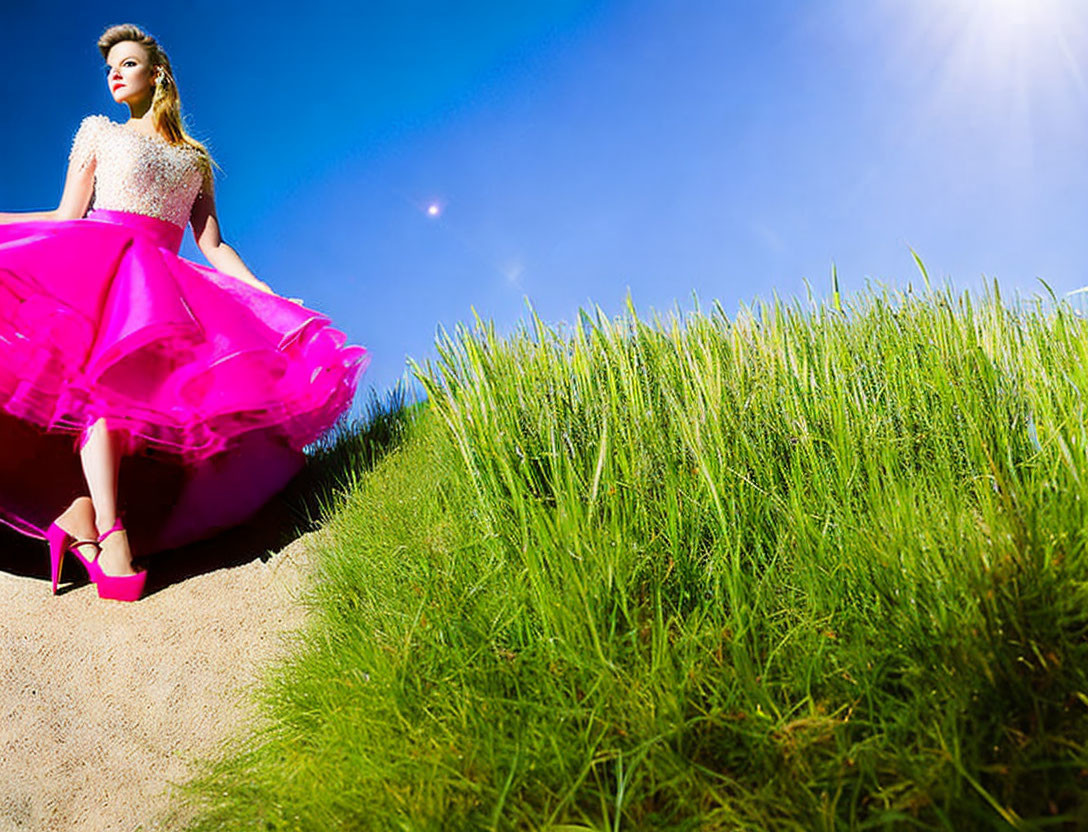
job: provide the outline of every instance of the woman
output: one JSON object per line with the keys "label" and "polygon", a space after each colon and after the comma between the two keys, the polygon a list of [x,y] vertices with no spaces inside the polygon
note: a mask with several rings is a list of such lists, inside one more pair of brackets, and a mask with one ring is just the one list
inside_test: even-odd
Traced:
{"label": "woman", "polygon": [[[49,539],[54,594],[65,553],[75,554],[103,597],[135,601],[143,592],[146,572],[133,566],[133,548],[145,553],[181,545],[247,519],[301,468],[303,447],[322,434],[349,406],[367,358],[364,348],[347,346],[327,318],[272,293],[221,238],[214,200],[212,161],[206,148],[183,130],[179,96],[169,60],[155,39],[133,24],[107,28],[97,44],[107,64],[107,82],[114,100],[129,107],[130,119],[122,124],[99,115],[85,117],[74,138],[62,198],[54,212],[0,214],[0,518],[22,532]],[[211,269],[177,256],[187,222]],[[79,466],[71,452],[71,437],[78,436]],[[125,524],[121,520],[119,497],[125,502]]]}

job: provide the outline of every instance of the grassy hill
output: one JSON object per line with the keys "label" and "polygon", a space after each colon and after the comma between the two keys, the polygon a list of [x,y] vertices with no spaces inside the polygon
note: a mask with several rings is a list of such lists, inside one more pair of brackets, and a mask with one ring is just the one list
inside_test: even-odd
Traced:
{"label": "grassy hill", "polygon": [[995,288],[984,296],[867,292],[847,306],[762,303],[730,320],[719,308],[642,321],[632,309],[616,321],[591,313],[557,331],[534,318],[508,338],[481,322],[440,339],[440,360],[419,370],[429,393],[426,406],[375,419],[376,430],[400,443],[380,460],[366,426],[342,436],[332,458],[359,472],[329,515],[312,591],[314,613],[302,647],[260,694],[269,726],[189,788],[201,815],[192,830],[503,829],[1023,829],[1088,827],[1088,413],[1088,325],[1063,304],[1003,304]]}

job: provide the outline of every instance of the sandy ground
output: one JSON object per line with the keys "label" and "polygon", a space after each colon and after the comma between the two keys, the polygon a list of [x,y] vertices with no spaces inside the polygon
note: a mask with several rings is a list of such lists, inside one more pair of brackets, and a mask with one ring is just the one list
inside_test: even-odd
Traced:
{"label": "sandy ground", "polygon": [[63,579],[75,581],[51,596],[45,544],[0,531],[0,594],[5,608],[0,633],[0,831],[155,830],[170,799],[171,784],[186,781],[195,760],[216,756],[222,742],[237,735],[257,714],[245,695],[268,663],[290,648],[290,635],[303,623],[304,611],[298,599],[310,535],[295,539],[241,529],[208,544],[150,558],[147,596],[133,605],[100,600],[74,558],[65,562]]}

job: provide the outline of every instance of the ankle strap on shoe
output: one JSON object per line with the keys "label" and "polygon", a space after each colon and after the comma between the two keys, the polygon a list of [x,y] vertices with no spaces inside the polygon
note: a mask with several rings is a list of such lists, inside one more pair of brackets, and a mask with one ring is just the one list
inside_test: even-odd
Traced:
{"label": "ankle strap on shoe", "polygon": [[113,534],[120,531],[126,531],[119,515],[110,529],[99,535],[96,542],[100,544]]}

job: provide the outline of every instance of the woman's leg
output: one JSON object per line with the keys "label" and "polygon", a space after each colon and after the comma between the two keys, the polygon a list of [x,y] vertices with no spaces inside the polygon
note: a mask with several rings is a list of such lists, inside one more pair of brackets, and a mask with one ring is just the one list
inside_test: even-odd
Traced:
{"label": "woman's leg", "polygon": [[[112,528],[117,518],[117,492],[121,451],[120,434],[108,429],[105,419],[99,419],[88,429],[80,453],[83,470],[95,512],[95,523],[100,535]],[[102,543],[98,562],[107,575],[135,574],[126,532],[122,531],[111,535]]]}

